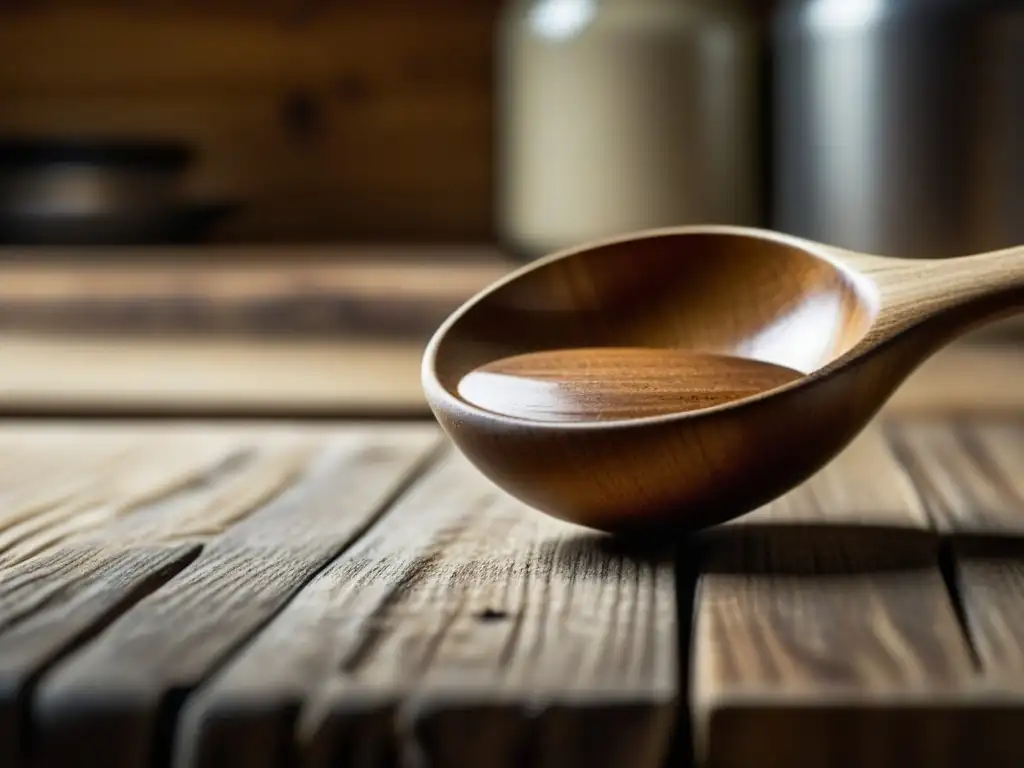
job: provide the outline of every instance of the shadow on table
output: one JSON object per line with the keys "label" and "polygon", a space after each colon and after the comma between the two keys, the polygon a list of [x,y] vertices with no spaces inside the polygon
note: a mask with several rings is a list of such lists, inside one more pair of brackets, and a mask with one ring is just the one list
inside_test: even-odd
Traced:
{"label": "shadow on table", "polygon": [[693,647],[701,578],[715,576],[736,577],[742,583],[748,577],[761,577],[755,581],[766,584],[777,578],[776,589],[813,588],[813,580],[827,581],[830,589],[842,590],[844,581],[864,587],[864,579],[899,582],[905,575],[912,583],[925,572],[940,572],[959,622],[964,627],[963,605],[957,584],[957,561],[972,556],[1019,558],[1024,556],[1024,538],[945,537],[934,531],[886,526],[776,523],[769,522],[722,526],[680,536],[622,537],[587,533],[547,544],[542,554],[553,558],[557,567],[590,573],[592,577],[618,578],[625,560],[641,568],[660,567],[672,562],[675,575],[676,629],[680,656],[678,690],[673,733],[665,764],[685,767],[693,764],[693,723],[688,694],[693,689],[688,649]]}
{"label": "shadow on table", "polygon": [[574,536],[546,541],[540,547],[539,558],[552,561],[559,569],[588,570],[596,567],[605,570],[613,564],[631,562],[645,566],[656,566],[673,562],[676,556],[677,542],[660,537],[621,537],[598,533],[583,533]]}
{"label": "shadow on table", "polygon": [[[935,567],[951,542],[934,531],[890,526],[774,523],[726,525],[674,536],[664,531],[651,536],[624,537],[597,533],[583,533],[567,539],[553,540],[542,545],[540,556],[552,559],[558,567],[578,571],[598,568],[605,572],[613,563],[632,561],[639,565],[654,566],[674,561],[678,571],[686,573],[724,573],[814,577],[879,572],[893,572]],[[957,545],[985,548],[987,539],[957,538]],[[1024,539],[1016,541],[1017,550],[1024,551]],[[1003,548],[1015,546],[1001,539]]]}
{"label": "shadow on table", "polygon": [[765,522],[740,526],[723,526],[702,532],[693,539],[689,551],[697,560],[695,565],[701,573],[774,575],[790,577],[815,577],[904,571],[935,567],[940,560],[942,540],[935,531],[889,526],[815,523],[803,524]]}

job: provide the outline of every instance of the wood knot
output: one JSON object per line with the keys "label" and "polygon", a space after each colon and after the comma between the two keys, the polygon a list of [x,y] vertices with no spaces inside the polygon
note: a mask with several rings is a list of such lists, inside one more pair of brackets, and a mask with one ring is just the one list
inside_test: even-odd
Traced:
{"label": "wood knot", "polygon": [[508,614],[506,611],[487,608],[477,614],[477,619],[484,622],[499,621],[508,618]]}

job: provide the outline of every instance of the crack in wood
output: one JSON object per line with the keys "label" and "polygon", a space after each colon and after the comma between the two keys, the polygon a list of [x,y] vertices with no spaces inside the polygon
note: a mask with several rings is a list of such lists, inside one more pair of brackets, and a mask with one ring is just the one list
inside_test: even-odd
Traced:
{"label": "crack in wood", "polygon": [[[106,561],[92,574],[93,590],[102,589],[106,599],[73,602],[75,595],[59,594],[66,604],[58,605],[57,593],[18,624],[9,624],[0,635],[0,737],[0,745],[9,744],[14,768],[31,764],[36,739],[30,713],[31,701],[38,683],[48,669],[90,642],[132,607],[172,579],[198,557],[201,547],[193,545],[168,548],[152,552],[136,551]],[[85,590],[90,579],[82,574],[75,575],[87,584],[67,582],[67,590]],[[111,572],[123,575],[120,583],[110,576]],[[83,612],[82,602],[88,603],[91,610]]]}
{"label": "crack in wood", "polygon": [[[38,765],[44,768],[88,749],[117,765],[145,765],[155,755],[170,755],[179,710],[191,692],[256,635],[304,586],[401,493],[410,476],[426,470],[431,447],[437,447],[435,430],[399,430],[390,441],[385,430],[379,439],[386,445],[394,443],[395,451],[365,451],[367,437],[354,432],[329,438],[300,479],[209,540],[199,557],[176,577],[125,612],[94,641],[46,672],[33,703],[33,717],[40,730]],[[236,482],[235,494],[244,494],[247,485]],[[130,529],[121,534],[134,538],[139,531]]]}
{"label": "crack in wood", "polygon": [[[499,492],[431,430],[375,426],[215,428],[222,437],[206,444],[205,475],[174,485],[192,458],[180,456],[203,431],[181,431],[176,442],[127,456],[111,442],[78,466],[124,473],[141,466],[146,479],[75,481],[71,460],[57,463],[63,490],[48,491],[40,468],[48,438],[35,440],[23,487],[4,457],[17,459],[18,447],[0,436],[0,518],[8,530],[48,504],[105,497],[120,511],[128,498],[149,500],[125,514],[104,514],[47,547],[0,569],[0,762],[7,766],[9,744],[35,768],[54,768],[76,757],[134,768],[277,768],[284,765],[436,765],[651,766],[705,761],[717,766],[885,765],[917,760],[942,768],[972,755],[993,766],[1022,764],[1018,722],[1024,703],[1024,539],[1007,536],[1021,512],[1024,482],[1011,473],[1024,454],[1021,426],[973,420],[905,423],[870,431],[804,488],[690,541],[647,544],[596,536],[528,509]],[[123,439],[151,438],[167,427],[150,425]],[[174,472],[159,467],[165,450],[180,455]]]}
{"label": "crack in wood", "polygon": [[[177,740],[176,766],[271,766],[269,757],[296,748],[295,759],[321,764],[378,765],[422,756],[435,763],[508,765],[509,755],[557,753],[562,759],[547,757],[537,765],[576,764],[575,750],[593,765],[613,765],[631,746],[633,765],[658,765],[667,748],[674,708],[676,640],[671,560],[607,547],[599,537],[529,510],[496,491],[456,453],[449,453],[345,553],[320,572],[272,621],[185,705]],[[628,638],[617,647],[630,653],[630,659],[615,658],[605,636]],[[479,621],[486,610],[517,620]],[[624,744],[610,738],[623,728],[631,734]],[[609,725],[591,730],[594,718]]]}

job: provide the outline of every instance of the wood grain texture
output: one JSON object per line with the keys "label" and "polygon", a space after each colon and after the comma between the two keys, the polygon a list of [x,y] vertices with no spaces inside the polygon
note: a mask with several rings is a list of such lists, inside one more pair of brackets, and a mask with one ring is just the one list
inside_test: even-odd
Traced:
{"label": "wood grain texture", "polygon": [[[646,545],[597,535],[525,508],[490,484],[454,449],[436,452],[438,433],[431,425],[0,423],[0,718],[0,765],[22,768],[75,764],[188,768],[298,765],[603,766],[684,764],[692,730],[698,766],[962,766],[971,762],[1016,768],[1024,759],[1019,733],[1024,686],[1023,540],[999,519],[978,536],[982,519],[931,529],[936,501],[907,452],[968,444],[985,453],[983,473],[927,471],[969,487],[968,500],[1014,495],[1019,482],[1012,474],[1024,449],[1024,424],[1008,420],[961,418],[874,423],[812,481],[749,514],[679,545],[668,539]],[[693,605],[691,571],[700,572]]]}
{"label": "wood grain texture", "polygon": [[[910,764],[958,765],[980,744],[949,703],[974,675],[973,659],[939,568],[938,541],[927,529],[919,507],[906,503],[906,489],[897,462],[880,447],[880,436],[866,433],[873,446],[853,444],[851,453],[840,456],[826,471],[778,502],[780,509],[762,511],[706,535],[697,596],[693,656],[694,682],[691,692],[697,753],[703,766],[882,766]],[[870,459],[859,463],[857,453]]]}
{"label": "wood grain texture", "polygon": [[255,436],[239,429],[216,432],[192,427],[9,425],[0,427],[0,498],[4,499],[0,522],[0,746],[0,761],[7,765],[26,758],[28,698],[40,674],[58,658],[91,637],[127,608],[179,572],[197,555],[202,542],[244,516],[294,480],[314,439],[267,429]]}
{"label": "wood grain texture", "polygon": [[369,247],[190,248],[0,248],[0,326],[8,331],[61,332],[71,337],[84,333],[115,332],[128,337],[146,333],[225,334],[247,337],[300,334],[304,337],[351,334],[369,338],[400,338],[424,342],[441,321],[471,295],[509,270],[506,260],[492,248],[453,245],[434,248]]}
{"label": "wood grain texture", "polygon": [[[1024,306],[1024,248],[936,261],[888,258],[852,252],[762,229],[710,225],[663,228],[596,240],[541,259],[501,279],[462,305],[435,333],[424,354],[422,381],[428,404],[448,435],[485,475],[515,497],[551,515],[605,531],[624,532],[655,528],[696,528],[720,523],[758,507],[807,480],[837,455],[881,409],[893,393],[926,358],[976,324]],[[804,374],[770,390],[701,409],[567,425],[520,414],[497,413],[465,398],[458,388],[469,374],[498,360],[561,349],[598,347],[658,347],[747,358]]]}
{"label": "wood grain texture", "polygon": [[1024,745],[1020,738],[1020,725],[1024,712],[1024,566],[1024,547],[1019,537],[1008,537],[977,541],[955,540],[950,550],[955,559],[954,573],[965,623],[980,667],[970,703],[963,706],[962,727],[975,729],[975,760],[986,765],[1013,767],[1024,763]]}
{"label": "wood grain texture", "polygon": [[425,240],[489,237],[492,233],[492,29],[496,6],[492,3],[443,3],[428,13],[367,3],[281,3],[275,12],[240,4],[231,9],[168,2],[143,4],[21,4],[0,16],[0,44],[6,55],[0,78],[0,130],[41,135],[69,130],[90,135],[168,135],[194,143],[201,157],[186,186],[194,196],[237,195],[245,207],[214,233],[220,240],[284,242],[391,238]]}
{"label": "wood grain texture", "polygon": [[36,415],[129,417],[154,415],[190,418],[198,416],[246,416],[255,418],[332,417],[362,418],[429,415],[418,379],[424,344],[352,337],[329,340],[207,338],[186,334],[166,334],[134,338],[110,332],[75,336],[25,333],[0,334],[0,413],[9,416]]}
{"label": "wood grain texture", "polygon": [[991,546],[980,552],[968,545],[956,544],[958,586],[962,597],[966,622],[984,674],[994,692],[1004,692],[1020,716],[1024,706],[1024,556],[1024,548],[1018,540],[1003,543],[1001,548]]}
{"label": "wood grain texture", "polygon": [[955,414],[1007,414],[1024,410],[1024,390],[1017,385],[1024,377],[1024,356],[1020,352],[1020,344],[1014,342],[994,343],[979,339],[979,331],[937,353],[912,374],[887,403],[886,412],[904,415],[949,416]]}
{"label": "wood grain texture", "polygon": [[666,348],[634,347],[598,347],[550,350],[503,358],[473,370],[459,382],[458,393],[465,401],[494,413],[536,421],[573,423],[659,416],[715,406],[782,386],[803,375],[799,372],[749,359]]}
{"label": "wood grain texture", "polygon": [[737,519],[705,532],[707,536],[740,533],[775,530],[782,532],[831,527],[852,533],[857,530],[886,529],[920,531],[928,528],[930,521],[911,478],[895,456],[884,428],[885,421],[877,420],[861,432],[836,459],[815,475],[812,481]]}
{"label": "wood grain texture", "polygon": [[947,535],[948,573],[956,589],[962,615],[979,666],[977,678],[963,707],[962,724],[976,729],[976,760],[988,765],[1015,766],[1024,762],[1024,748],[1019,737],[1019,724],[1024,713],[1024,614],[1024,542],[1021,538],[1024,501],[1020,467],[1024,452],[1024,426],[1015,414],[1003,419],[977,418],[945,422],[915,419],[901,423],[892,432],[893,441],[910,472],[935,523]]}
{"label": "wood grain texture", "polygon": [[186,567],[198,553],[200,547],[196,543],[112,550],[64,548],[3,573],[4,580],[0,590],[0,758],[5,766],[30,766],[30,750],[35,742],[29,712],[31,695],[40,677],[49,665],[99,632],[124,611]]}
{"label": "wood grain texture", "polygon": [[[97,435],[96,454],[81,458],[81,441],[91,438],[88,429],[76,435],[70,431],[38,446],[44,450],[36,455],[28,447],[17,445],[18,430],[4,435],[12,444],[8,446],[7,455],[12,472],[23,466],[29,472],[43,468],[43,473],[34,484],[10,477],[13,502],[3,517],[4,528],[0,533],[0,566],[14,566],[69,540],[88,539],[90,533],[98,529],[100,537],[108,534],[104,527],[162,498],[176,498],[180,490],[197,484],[202,485],[240,457],[238,445],[217,435],[209,439],[164,434],[160,445],[146,442],[142,435]],[[113,448],[113,456],[104,456],[103,448]],[[101,461],[91,461],[97,455]]]}
{"label": "wood grain texture", "polygon": [[196,694],[184,711],[175,758],[175,766],[269,766],[289,755],[305,757],[309,765],[379,765],[415,759],[438,765],[630,766],[661,766],[673,736],[678,679],[677,638],[671,549],[637,552],[525,509],[487,483],[455,452],[421,481],[365,536],[323,571],[263,631]]}
{"label": "wood grain texture", "polygon": [[1018,420],[1012,417],[1008,420],[984,419],[954,421],[935,418],[906,420],[891,430],[893,444],[911,475],[937,528],[946,533],[960,536],[1017,535],[1024,533],[1024,479],[1020,474],[1021,461],[1024,457],[1024,433]]}
{"label": "wood grain texture", "polygon": [[[425,354],[423,385],[429,405],[452,440],[493,481],[531,506],[572,521],[605,530],[618,531],[660,524],[685,527],[708,525],[760,505],[818,466],[852,436],[855,400],[840,415],[815,409],[813,418],[782,419],[774,408],[722,409],[720,417],[703,418],[696,412],[665,416],[647,423],[640,420],[565,427],[528,420],[511,421],[473,406],[458,395],[458,383],[470,372],[493,361],[519,354],[578,347],[669,347],[757,359],[806,374],[849,350],[869,327],[870,319],[857,282],[782,236],[728,227],[683,227],[612,238],[574,248],[520,270],[464,304],[433,338]],[[776,445],[784,424],[788,443],[802,446],[799,453],[763,450],[762,429]],[[793,329],[804,329],[798,344],[787,338]],[[546,471],[551,465],[565,468],[559,474]]]}
{"label": "wood grain texture", "polygon": [[36,759],[39,766],[62,766],[75,755],[90,754],[95,761],[124,766],[146,765],[152,755],[166,750],[178,700],[265,622],[316,572],[352,540],[426,459],[437,435],[429,426],[328,434],[295,483],[205,545],[201,555],[185,570],[122,614],[96,639],[46,672],[32,703],[32,719],[38,733]]}

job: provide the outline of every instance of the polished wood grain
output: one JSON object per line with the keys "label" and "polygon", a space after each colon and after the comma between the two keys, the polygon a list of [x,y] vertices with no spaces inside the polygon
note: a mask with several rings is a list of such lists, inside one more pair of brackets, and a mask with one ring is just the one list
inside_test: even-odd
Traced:
{"label": "polished wood grain", "polygon": [[667,348],[622,348],[609,347],[543,351],[504,358],[473,370],[459,382],[458,393],[465,401],[492,412],[533,421],[580,422],[638,418],[700,409],[750,396],[793,381],[803,374],[783,367],[742,358]]}
{"label": "polished wood grain", "polygon": [[[757,507],[809,477],[841,451],[886,402],[896,388],[938,348],[975,325],[1016,309],[1024,302],[1024,249],[931,262],[858,254],[772,232],[731,227],[676,227],[626,235],[559,252],[514,272],[467,302],[440,327],[423,356],[423,386],[429,405],[448,434],[486,476],[534,508],[596,528],[615,531],[666,525],[689,527],[720,522]],[[506,357],[563,348],[598,346],[661,346],[755,359],[806,374],[792,383],[726,404],[652,420],[630,419],[571,425],[508,417],[476,407],[458,395],[459,382],[474,369]]]}

